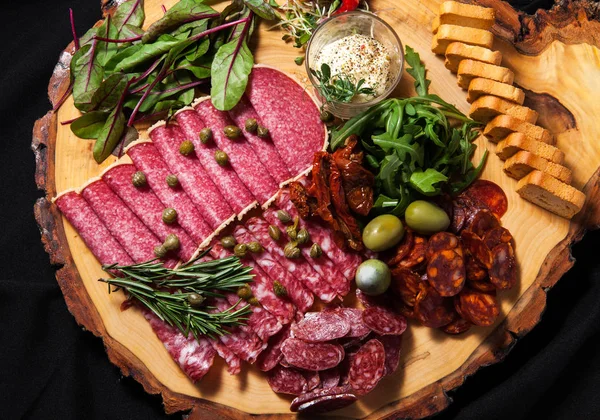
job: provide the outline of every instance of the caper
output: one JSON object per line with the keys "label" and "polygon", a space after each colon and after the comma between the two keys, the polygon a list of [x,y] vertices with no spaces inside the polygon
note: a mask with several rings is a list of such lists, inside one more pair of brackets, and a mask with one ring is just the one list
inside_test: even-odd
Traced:
{"label": "caper", "polygon": [[279,281],[275,280],[273,283],[273,291],[276,296],[281,297],[286,297],[288,294],[287,290]]}
{"label": "caper", "polygon": [[254,297],[249,298],[247,301],[250,305],[255,306],[259,306],[260,304],[257,298],[253,296]]}
{"label": "caper", "polygon": [[176,210],[172,208],[165,208],[162,213],[162,221],[168,224],[171,224],[176,222],[178,215]]}
{"label": "caper", "polygon": [[229,125],[224,127],[223,132],[228,139],[235,139],[239,138],[241,134],[241,130],[236,126],[232,125]]}
{"label": "caper", "polygon": [[194,153],[194,145],[190,140],[186,140],[182,142],[181,143],[179,149],[180,154],[185,155],[183,156],[188,156],[193,153]]}
{"label": "caper", "polygon": [[220,242],[223,247],[227,249],[229,249],[234,248],[237,242],[235,238],[233,236],[229,235],[222,238]]}
{"label": "caper", "polygon": [[251,290],[249,286],[247,284],[245,285],[240,287],[237,291],[237,295],[242,299],[246,300],[250,299],[253,295]]}
{"label": "caper", "polygon": [[263,251],[263,247],[262,246],[259,242],[254,241],[247,244],[247,246],[248,250],[252,253],[260,253]]}
{"label": "caper", "polygon": [[310,250],[310,257],[315,259],[320,257],[322,254],[322,250],[319,244],[317,243],[313,243]]}
{"label": "caper", "polygon": [[299,258],[301,254],[300,250],[297,246],[296,242],[292,241],[287,244],[284,248],[284,256],[287,258],[292,259]]}
{"label": "caper", "polygon": [[423,234],[431,234],[446,230],[450,224],[450,220],[448,215],[443,209],[432,203],[422,200],[418,200],[411,203],[407,208],[405,212],[405,221],[408,226],[418,233]]}
{"label": "caper", "polygon": [[295,227],[296,226],[291,225],[286,227],[286,232],[288,236],[291,240],[295,240],[297,239],[297,235],[298,233]]}
{"label": "caper", "polygon": [[179,184],[179,182],[177,177],[175,174],[171,174],[166,177],[166,183],[167,183],[169,187],[174,188],[178,186]]}
{"label": "caper", "polygon": [[212,130],[208,127],[204,127],[199,133],[199,138],[202,144],[207,144],[212,138]]}
{"label": "caper", "polygon": [[278,210],[276,214],[277,217],[281,222],[286,223],[290,222],[292,219],[289,213],[284,210]]}
{"label": "caper", "polygon": [[323,110],[320,115],[320,118],[322,122],[328,123],[333,121],[334,119],[334,115],[330,112],[326,110]]}
{"label": "caper", "polygon": [[229,160],[228,156],[224,151],[218,150],[213,154],[217,163],[221,166],[225,166],[228,164]]}
{"label": "caper", "polygon": [[147,180],[145,175],[142,171],[138,171],[133,174],[132,179],[132,184],[136,187],[138,188],[143,187],[147,185]]}
{"label": "caper", "polygon": [[259,125],[257,129],[257,136],[261,138],[268,138],[270,134],[269,129],[261,125]]}
{"label": "caper", "polygon": [[278,241],[281,237],[281,231],[278,227],[274,225],[270,225],[268,231],[269,235],[274,241]]}
{"label": "caper", "polygon": [[308,242],[310,238],[310,236],[307,230],[303,228],[299,230],[297,234],[296,240],[298,243],[298,244],[302,245]]}
{"label": "caper", "polygon": [[163,258],[165,257],[168,250],[162,245],[154,248],[154,255],[159,258]]}
{"label": "caper", "polygon": [[257,131],[258,125],[256,119],[252,118],[248,118],[245,122],[245,130],[251,133],[255,133]]}
{"label": "caper", "polygon": [[369,249],[375,252],[380,252],[388,249],[394,246],[400,242],[404,235],[404,226],[398,217],[390,214],[385,214],[373,218],[365,227],[362,233],[363,244]]}
{"label": "caper", "polygon": [[240,258],[242,258],[246,256],[248,251],[248,248],[246,244],[236,244],[234,247],[234,255],[235,255]]}
{"label": "caper", "polygon": [[162,246],[168,250],[178,250],[180,246],[180,241],[177,235],[172,233],[168,235],[167,236]]}
{"label": "caper", "polygon": [[205,299],[202,295],[195,293],[191,293],[187,296],[187,300],[191,307],[197,308],[201,306]]}

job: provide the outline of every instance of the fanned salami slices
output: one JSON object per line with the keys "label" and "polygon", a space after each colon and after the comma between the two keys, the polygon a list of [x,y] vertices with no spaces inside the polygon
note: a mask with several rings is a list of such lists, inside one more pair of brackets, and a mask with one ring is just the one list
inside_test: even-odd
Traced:
{"label": "fanned salami slices", "polygon": [[308,390],[308,385],[306,380],[302,373],[295,369],[278,366],[268,372],[267,380],[272,390],[277,393],[296,395],[299,395]]}
{"label": "fanned salami slices", "polygon": [[283,358],[281,350],[282,343],[289,338],[290,330],[290,326],[284,326],[281,331],[270,339],[267,347],[259,356],[256,362],[256,366],[262,371],[269,371],[277,366]]}
{"label": "fanned salami slices", "polygon": [[369,334],[371,330],[364,322],[362,317],[363,311],[359,309],[355,308],[347,308],[336,308],[333,312],[341,316],[348,322],[350,326],[350,330],[346,336],[346,337],[351,338],[362,338]]}
{"label": "fanned salami slices", "polygon": [[399,365],[401,349],[402,347],[402,336],[394,335],[388,335],[377,338],[383,344],[385,351],[385,371],[384,375],[390,375],[394,373],[397,369]]}
{"label": "fanned salami slices", "polygon": [[324,311],[322,312],[316,312],[306,313],[304,319],[292,327],[292,333],[294,337],[304,341],[313,343],[330,341],[345,336],[349,333],[351,327],[345,318],[332,311]]}
{"label": "fanned salami slices", "polygon": [[385,371],[385,366],[386,356],[385,349],[382,343],[376,339],[372,339],[363,345],[350,359],[349,378],[349,383],[353,390],[358,395],[363,395],[369,393],[374,388],[384,375]]}
{"label": "fanned salami slices", "polygon": [[406,320],[403,316],[385,308],[374,306],[375,307],[366,308],[363,312],[363,321],[370,329],[380,335],[401,335],[406,330],[407,326]]}
{"label": "fanned salami slices", "polygon": [[307,414],[317,414],[340,409],[349,405],[356,401],[357,397],[353,392],[350,386],[338,386],[326,389],[318,389],[308,393],[303,394],[295,398],[292,402],[290,408],[291,412],[297,412]]}
{"label": "fanned salami slices", "polygon": [[336,366],[344,359],[344,351],[342,347],[336,344],[316,343],[307,343],[301,340],[294,338],[288,338],[282,345],[281,350],[287,363],[292,366],[302,369],[317,371],[327,370]]}
{"label": "fanned salami slices", "polygon": [[313,371],[308,371],[304,370],[303,369],[302,374],[306,380],[307,386],[306,391],[311,391],[320,386],[321,382],[319,372]]}
{"label": "fanned salami slices", "polygon": [[319,372],[321,385],[321,388],[325,390],[337,387],[340,381],[340,373],[338,367],[336,367],[323,371]]}
{"label": "fanned salami slices", "polygon": [[212,338],[208,340],[219,356],[225,361],[228,366],[228,373],[231,375],[236,375],[240,373],[241,369],[241,359],[230,349],[223,343],[218,339],[212,339]]}

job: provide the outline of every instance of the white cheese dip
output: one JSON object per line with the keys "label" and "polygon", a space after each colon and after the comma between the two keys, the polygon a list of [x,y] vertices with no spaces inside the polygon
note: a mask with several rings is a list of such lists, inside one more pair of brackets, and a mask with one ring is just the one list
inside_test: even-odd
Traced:
{"label": "white cheese dip", "polygon": [[379,41],[371,37],[358,34],[353,34],[337,40],[324,46],[316,57],[314,69],[320,71],[323,63],[329,65],[331,72],[331,78],[335,80],[336,75],[346,75],[357,84],[362,78],[365,82],[362,87],[373,89],[375,94],[371,95],[360,94],[355,96],[351,102],[367,102],[383,94],[392,83],[390,71],[391,58],[387,48]]}

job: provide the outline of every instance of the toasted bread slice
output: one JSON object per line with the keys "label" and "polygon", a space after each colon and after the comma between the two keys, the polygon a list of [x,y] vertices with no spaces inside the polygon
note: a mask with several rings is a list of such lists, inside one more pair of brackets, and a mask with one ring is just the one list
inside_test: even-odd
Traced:
{"label": "toasted bread slice", "polygon": [[433,38],[432,51],[436,54],[444,54],[449,44],[453,42],[461,42],[470,45],[483,46],[481,47],[492,48],[494,37],[492,33],[486,30],[473,28],[464,27],[453,25],[440,25],[436,33]]}
{"label": "toasted bread slice", "polygon": [[478,98],[485,95],[491,95],[499,97],[521,105],[523,104],[525,97],[524,91],[510,84],[503,83],[492,80],[481,78],[475,78],[470,82],[468,90],[467,99],[468,103],[472,103]]}
{"label": "toasted bread slice", "polygon": [[520,179],[532,171],[537,170],[544,172],[567,184],[571,183],[572,179],[572,171],[564,166],[552,162],[526,151],[520,151],[506,160],[503,169],[506,174],[511,177],[516,179]]}
{"label": "toasted bread slice", "polygon": [[440,23],[440,19],[439,15],[436,15],[433,20],[432,23],[432,33],[435,34],[438,32],[439,27]]}
{"label": "toasted bread slice", "polygon": [[469,86],[470,82],[475,78],[484,78],[512,85],[514,78],[514,74],[511,70],[507,68],[478,61],[467,59],[460,62],[457,73],[458,74],[457,79],[460,87],[466,90]]}
{"label": "toasted bread slice", "polygon": [[467,59],[478,61],[495,65],[500,65],[502,60],[502,56],[501,52],[478,46],[467,45],[467,44],[460,42],[454,42],[449,44],[446,50],[445,57],[446,57],[445,64],[446,68],[453,73],[457,73],[460,61]]}
{"label": "toasted bread slice", "polygon": [[435,18],[432,24],[432,32],[436,33],[440,24],[448,24],[487,30],[491,28],[495,21],[495,10],[492,8],[487,8],[479,6],[461,3],[453,1],[446,1],[440,5],[439,15]]}
{"label": "toasted bread slice", "polygon": [[551,176],[541,171],[534,170],[518,182],[516,192],[523,198],[549,211],[558,215],[569,219],[579,212],[584,205],[586,197],[584,193],[571,186],[566,184]]}
{"label": "toasted bread slice", "polygon": [[561,165],[564,163],[565,155],[563,152],[556,147],[530,138],[522,133],[511,133],[503,140],[498,143],[496,149],[496,153],[502,160],[506,160],[518,152],[522,150],[526,151],[554,163]]}
{"label": "toasted bread slice", "polygon": [[493,96],[482,96],[472,103],[469,114],[472,119],[486,123],[501,114],[505,114],[520,120],[527,122],[531,124],[535,124],[539,115],[536,111],[524,106],[521,106],[501,98]]}
{"label": "toasted bread slice", "polygon": [[551,133],[547,130],[539,126],[531,124],[513,117],[506,115],[498,115],[487,124],[483,132],[484,135],[491,141],[496,143],[506,137],[513,132],[520,132],[535,140],[537,140],[549,144],[554,144],[554,139]]}

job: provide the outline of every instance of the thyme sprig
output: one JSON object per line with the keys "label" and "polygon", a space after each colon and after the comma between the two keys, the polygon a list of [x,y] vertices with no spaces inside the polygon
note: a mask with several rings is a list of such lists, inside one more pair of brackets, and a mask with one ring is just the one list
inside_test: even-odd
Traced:
{"label": "thyme sprig", "polygon": [[242,306],[239,302],[224,311],[219,311],[216,307],[209,305],[198,307],[192,304],[191,294],[203,297],[224,297],[223,293],[232,292],[252,281],[251,267],[244,266],[237,257],[233,257],[203,262],[197,262],[204,254],[191,261],[176,268],[168,268],[156,260],[130,265],[103,265],[104,270],[118,275],[119,277],[98,280],[108,284],[108,293],[122,290],[126,291],[130,298],[138,301],[162,320],[180,331],[187,337],[190,332],[198,339],[202,334],[212,337],[229,333],[226,328],[244,324],[252,309],[246,304]]}
{"label": "thyme sprig", "polygon": [[355,80],[346,74],[337,74],[332,76],[330,66],[323,62],[320,70],[311,69],[310,71],[320,84],[316,87],[327,103],[334,102],[349,103],[357,95],[361,94],[374,96],[375,92],[373,88],[369,87],[363,87],[365,80],[361,78],[356,84]]}

